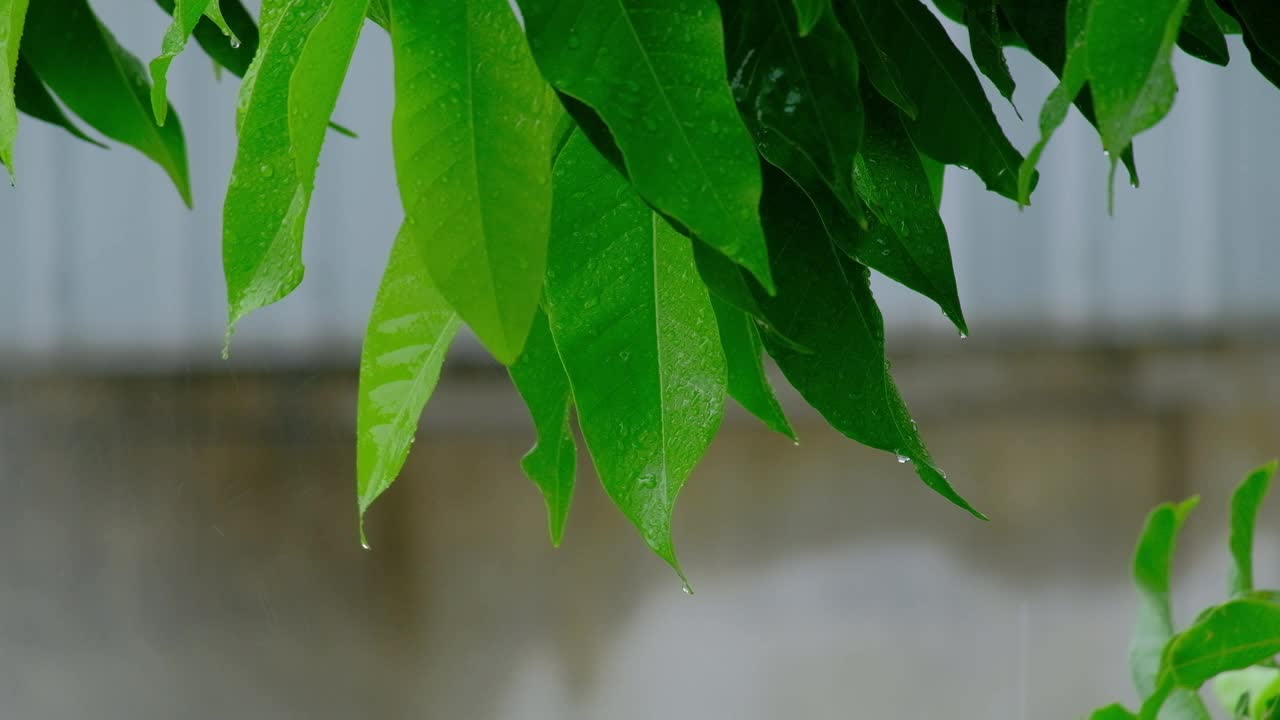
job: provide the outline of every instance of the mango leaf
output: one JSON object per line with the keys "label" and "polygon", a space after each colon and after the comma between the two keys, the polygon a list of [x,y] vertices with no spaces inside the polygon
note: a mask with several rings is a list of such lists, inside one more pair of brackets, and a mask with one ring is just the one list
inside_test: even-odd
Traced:
{"label": "mango leaf", "polygon": [[1113,704],[1095,710],[1089,717],[1089,720],[1136,720],[1136,716],[1126,708],[1118,704]]}
{"label": "mango leaf", "polygon": [[671,519],[675,497],[714,436],[722,416],[727,373],[710,298],[697,273],[689,241],[648,208],[582,134],[574,134],[559,156],[554,172],[555,201],[546,282],[546,305],[551,331],[568,376],[586,444],[607,493],[637,528],[651,549],[680,573],[671,537]]}
{"label": "mango leaf", "polygon": [[68,117],[25,59],[20,56],[17,63],[14,88],[17,109],[27,115],[62,128],[77,138],[101,148],[107,148],[104,144],[88,136]]}
{"label": "mango leaf", "polygon": [[121,47],[93,13],[86,0],[41,0],[29,6],[21,51],[41,80],[69,109],[102,134],[136,148],[161,166],[171,178],[184,202],[189,206],[191,202],[186,153],[180,124],[176,121],[163,127],[157,125],[150,109],[149,88],[141,62]]}
{"label": "mango leaf", "polygon": [[389,32],[390,30],[390,11],[389,0],[371,0],[368,11],[368,18],[373,22]]}
{"label": "mango leaf", "polygon": [[392,484],[406,460],[422,412],[437,383],[446,353],[460,325],[460,320],[431,284],[420,245],[402,227],[395,241],[375,299],[362,349],[359,377],[357,421],[357,493],[363,540],[363,516],[375,499]]}
{"label": "mango leaf", "polygon": [[1179,47],[1188,53],[1207,62],[1223,66],[1228,64],[1230,56],[1223,31],[1208,7],[1215,0],[1190,0],[1177,41]]}
{"label": "mango leaf", "polygon": [[511,364],[521,352],[540,299],[551,213],[550,160],[555,129],[555,100],[541,78],[506,0],[391,0],[391,36],[396,78],[396,104],[393,122],[393,140],[399,186],[411,233],[423,246],[428,269],[440,291],[500,363]]}
{"label": "mango leaf", "polygon": [[[211,10],[215,5],[211,2],[204,18],[197,21],[192,35],[205,53],[220,66],[240,78],[245,75],[259,46],[259,32],[253,18],[240,0],[217,0],[217,15],[225,25],[225,30],[213,19]],[[175,0],[156,0],[156,4],[172,15],[176,9]],[[232,35],[229,39],[226,33],[228,29]]]}
{"label": "mango leaf", "polygon": [[753,273],[767,289],[773,287],[758,212],[761,189],[756,151],[735,107],[727,82],[721,19],[714,0],[616,0],[612,2],[568,2],[564,0],[518,0],[535,58],[543,74],[557,90],[595,111],[614,136],[635,190],[654,208]]}
{"label": "mango leaf", "polygon": [[945,170],[946,166],[930,158],[926,155],[921,154],[919,157],[921,164],[927,178],[934,201],[935,208],[940,208],[944,186]]}
{"label": "mango leaf", "polygon": [[970,168],[982,178],[988,189],[1016,200],[1018,170],[1023,158],[1006,138],[971,66],[951,41],[937,18],[919,0],[845,0],[865,28],[862,33],[875,39],[875,47],[881,49],[897,70],[904,89],[917,107],[916,115],[906,117],[904,124],[917,148],[938,161]]}
{"label": "mango leaf", "polygon": [[728,392],[740,405],[761,420],[768,427],[796,442],[797,438],[776,398],[767,378],[762,361],[763,346],[754,320],[748,314],[712,295],[712,304],[716,317],[721,343],[726,357]]}
{"label": "mango leaf", "polygon": [[908,94],[907,86],[887,46],[889,39],[879,35],[866,16],[860,3],[850,0],[837,0],[833,7],[841,24],[852,39],[857,49],[869,80],[877,92],[912,119],[917,119],[919,109]]}
{"label": "mango leaf", "polygon": [[1066,26],[1067,48],[1065,52],[1066,60],[1059,75],[1060,81],[1045,100],[1039,116],[1040,139],[1029,153],[1019,169],[1018,180],[1018,202],[1024,205],[1029,203],[1030,193],[1034,185],[1038,160],[1053,134],[1065,119],[1071,105],[1081,93],[1088,79],[1086,39],[1086,25],[1090,0],[1066,0]]}
{"label": "mango leaf", "polygon": [[[929,455],[889,373],[885,358],[883,320],[871,294],[868,270],[837,250],[826,238],[821,222],[807,196],[781,172],[767,167],[764,174],[766,186],[762,211],[779,290],[775,298],[758,291],[756,300],[775,326],[811,351],[805,353],[765,335],[765,346],[791,384],[836,430],[865,445],[897,454],[904,462],[910,460],[925,484],[958,506],[980,518],[984,517],[954,490]],[[823,308],[822,313],[800,312],[804,308]]]}
{"label": "mango leaf", "polygon": [[18,122],[14,85],[23,28],[25,21],[28,0],[0,0],[0,163],[7,168],[12,183],[16,178],[13,166],[13,145],[16,138]]}
{"label": "mango leaf", "polygon": [[857,260],[933,300],[964,335],[969,332],[960,305],[946,230],[938,212],[933,186],[922,162],[893,107],[869,93],[866,99],[867,120],[866,135],[861,152],[854,162],[854,181],[859,194],[870,206],[877,220],[871,223],[863,239],[854,246],[852,256]]}
{"label": "mango leaf", "polygon": [[150,62],[150,72],[153,84],[151,90],[151,106],[157,124],[164,125],[168,109],[166,94],[168,69],[174,58],[182,52],[197,23],[204,18],[207,8],[217,6],[217,0],[176,0],[173,15],[173,19],[163,38],[161,54]]}
{"label": "mango leaf", "polygon": [[1250,473],[1231,496],[1231,520],[1229,546],[1232,559],[1229,582],[1229,596],[1236,597],[1250,593],[1254,590],[1252,555],[1254,535],[1258,511],[1269,487],[1271,479],[1277,468],[1277,462],[1273,461]]}
{"label": "mango leaf", "polygon": [[573,400],[567,376],[553,339],[545,312],[540,309],[535,315],[522,355],[509,368],[509,374],[530,412],[537,432],[537,442],[521,461],[522,470],[540,490],[547,508],[549,533],[553,545],[558,546],[561,542],[575,482],[577,448],[570,422]]}
{"label": "mango leaf", "polygon": [[1001,95],[1013,106],[1013,96],[1016,86],[1003,52],[1000,23],[997,0],[970,0],[965,4],[964,17],[968,32],[971,53],[975,63],[979,69],[995,86]]}
{"label": "mango leaf", "polygon": [[[1251,719],[1262,717],[1261,709],[1275,693],[1280,691],[1280,668],[1252,666],[1238,670],[1223,673],[1214,678],[1213,693],[1221,705],[1227,712]],[[1243,706],[1244,713],[1237,712]]]}
{"label": "mango leaf", "polygon": [[246,73],[240,89],[238,117],[239,142],[223,213],[223,258],[228,294],[228,336],[247,313],[282,299],[301,282],[304,269],[301,260],[303,229],[314,179],[315,157],[359,32],[366,0],[265,0],[261,15],[261,50]]}
{"label": "mango leaf", "polygon": [[1270,0],[1219,0],[1219,4],[1223,10],[1237,21],[1242,28],[1244,41],[1256,69],[1273,84],[1280,88],[1280,6]]}
{"label": "mango leaf", "polygon": [[833,192],[848,213],[858,217],[862,211],[852,188],[852,163],[862,137],[862,111],[858,88],[858,58],[848,37],[831,17],[819,23],[806,38],[795,38],[790,32],[794,21],[790,0],[763,0],[752,4],[722,0],[731,87],[741,115],[764,157],[785,172],[808,193],[821,192],[821,185]]}
{"label": "mango leaf", "polygon": [[[1170,598],[1170,577],[1177,534],[1186,517],[1198,504],[1199,498],[1193,497],[1179,504],[1163,503],[1149,514],[1135,550],[1132,566],[1133,580],[1139,592],[1139,608],[1129,649],[1129,661],[1132,678],[1140,697],[1145,700],[1156,692],[1161,668],[1162,652],[1175,633]],[[1210,720],[1207,710],[1195,694],[1185,690],[1176,690],[1169,698],[1171,712],[1166,713],[1168,720],[1182,719]]]}
{"label": "mango leaf", "polygon": [[811,33],[821,20],[824,14],[830,12],[830,0],[792,0],[796,19],[796,26],[799,36],[804,37]]}

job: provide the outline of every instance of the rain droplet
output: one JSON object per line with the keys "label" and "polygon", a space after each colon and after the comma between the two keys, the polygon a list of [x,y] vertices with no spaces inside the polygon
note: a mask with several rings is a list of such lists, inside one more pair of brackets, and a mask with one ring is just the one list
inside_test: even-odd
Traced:
{"label": "rain droplet", "polygon": [[906,463],[910,461],[910,458],[904,455],[898,455],[896,460],[900,463]]}
{"label": "rain droplet", "polygon": [[687,595],[693,595],[693,591],[687,580],[682,580],[682,591]]}
{"label": "rain droplet", "polygon": [[264,164],[260,166],[260,170],[261,174],[265,177],[271,177],[274,172],[272,167],[268,164]]}
{"label": "rain droplet", "polygon": [[241,42],[238,38],[234,36],[230,38],[230,45],[233,49],[237,49],[241,47]]}

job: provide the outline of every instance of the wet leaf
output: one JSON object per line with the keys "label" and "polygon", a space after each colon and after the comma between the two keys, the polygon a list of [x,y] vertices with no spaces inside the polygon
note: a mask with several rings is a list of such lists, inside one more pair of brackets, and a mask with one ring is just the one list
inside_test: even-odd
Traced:
{"label": "wet leaf", "polygon": [[555,100],[539,74],[506,0],[442,0],[425,4],[416,0],[391,0],[392,44],[395,61],[397,98],[392,130],[399,188],[412,235],[422,244],[428,268],[438,289],[499,361],[510,365],[522,349],[540,299],[551,211],[550,162],[556,122]]}
{"label": "wet leaf", "polygon": [[979,69],[995,86],[1000,94],[1012,105],[1016,85],[1008,66],[1003,50],[997,0],[969,0],[966,4],[964,15],[969,37],[970,49],[975,63]]}
{"label": "wet leaf", "polygon": [[[197,21],[192,35],[205,53],[217,63],[216,67],[222,67],[238,77],[243,77],[257,51],[259,43],[259,32],[254,20],[240,0],[217,0],[218,14],[231,34],[230,38],[211,16],[210,12],[205,12],[205,18]],[[175,0],[156,0],[156,3],[172,15],[176,10]]]}
{"label": "wet leaf", "polygon": [[509,368],[510,376],[529,410],[537,432],[537,442],[522,459],[521,468],[540,490],[547,508],[549,532],[552,544],[558,546],[561,542],[575,482],[577,448],[570,422],[573,399],[566,373],[553,339],[545,312],[540,309],[535,315],[522,355]]}
{"label": "wet leaf", "polygon": [[[1060,81],[1045,100],[1039,116],[1040,139],[1029,153],[1020,168],[1018,178],[1018,200],[1020,204],[1028,204],[1036,176],[1036,166],[1041,155],[1055,131],[1065,119],[1070,108],[1082,91],[1088,79],[1086,40],[1086,22],[1090,0],[1067,0],[1065,30],[1067,39],[1066,60],[1059,75]],[[1015,19],[1014,26],[1019,27]]]}
{"label": "wet leaf", "polygon": [[726,368],[710,298],[695,269],[690,242],[647,207],[582,134],[575,134],[561,153],[555,168],[554,186],[556,191],[546,286],[546,305],[552,333],[571,385],[586,445],[607,493],[641,533],[651,549],[680,572],[671,536],[672,511],[677,494],[719,428],[726,386]]}
{"label": "wet leaf", "polygon": [[1232,495],[1229,548],[1232,558],[1229,583],[1229,593],[1232,598],[1251,593],[1254,588],[1252,555],[1255,529],[1258,512],[1277,467],[1275,460],[1250,473]]}
{"label": "wet leaf", "polygon": [[88,136],[68,117],[25,59],[20,57],[17,64],[14,87],[17,108],[27,115],[62,128],[77,138],[101,148],[107,148],[104,144]]}
{"label": "wet leaf", "polygon": [[182,52],[197,23],[204,17],[208,8],[217,6],[217,0],[175,0],[173,19],[163,38],[161,54],[151,61],[149,68],[153,84],[151,90],[151,106],[157,124],[163,125],[167,116],[168,106],[166,95],[168,69],[174,58]]}
{"label": "wet leaf", "polygon": [[836,0],[834,6],[837,17],[853,41],[870,82],[881,95],[914,120],[918,114],[918,109],[914,101],[909,97],[907,88],[888,46],[889,38],[882,37],[870,23],[861,4],[853,0]]}
{"label": "wet leaf", "polygon": [[1190,0],[1177,41],[1178,45],[1186,52],[1205,61],[1222,66],[1227,66],[1230,57],[1223,30],[1215,19],[1208,6],[1216,0]]}
{"label": "wet leaf", "polygon": [[728,392],[740,405],[758,418],[769,428],[795,441],[797,438],[776,398],[766,375],[762,361],[763,348],[756,324],[750,315],[718,298],[713,295],[712,304],[716,317],[721,343],[726,357]]}
{"label": "wet leaf", "polygon": [[438,381],[445,355],[461,323],[458,317],[435,290],[426,271],[421,246],[402,229],[397,236],[374,303],[364,341],[360,364],[357,419],[357,496],[361,520],[373,501],[392,484],[405,462],[423,410]]}
{"label": "wet leaf", "polygon": [[[766,169],[765,203],[761,206],[779,290],[775,298],[758,292],[757,301],[775,326],[811,351],[803,352],[764,335],[765,346],[791,384],[836,430],[865,445],[893,453],[912,462],[918,475],[931,489],[978,517],[983,517],[954,490],[930,457],[889,373],[885,357],[883,319],[871,295],[868,270],[837,250],[827,238],[817,214],[805,194],[779,171]],[[824,308],[820,313],[804,312],[802,308]]]}
{"label": "wet leaf", "polygon": [[162,127],[156,124],[150,108],[150,91],[145,72],[138,59],[121,47],[93,13],[85,0],[41,0],[29,5],[21,51],[40,79],[70,110],[103,135],[136,148],[165,169],[187,206],[191,202],[186,153],[181,127],[176,120]]}
{"label": "wet leaf", "polygon": [[25,21],[28,0],[0,0],[0,163],[7,168],[12,183],[16,178],[13,165],[13,146],[17,135],[18,119],[14,85],[22,34]]}
{"label": "wet leaf", "polygon": [[565,0],[520,0],[528,37],[541,72],[560,93],[572,97],[595,112],[613,135],[635,189],[650,205],[750,271],[767,287],[771,286],[766,250],[758,215],[760,184],[757,156],[751,138],[738,115],[727,82],[721,19],[714,0],[617,0],[613,2],[569,2]]}
{"label": "wet leaf", "polygon": [[312,192],[322,144],[329,121],[336,105],[337,99],[366,16],[369,0],[331,0],[328,9],[309,34],[289,82],[288,95],[288,129],[298,176],[307,194]]}

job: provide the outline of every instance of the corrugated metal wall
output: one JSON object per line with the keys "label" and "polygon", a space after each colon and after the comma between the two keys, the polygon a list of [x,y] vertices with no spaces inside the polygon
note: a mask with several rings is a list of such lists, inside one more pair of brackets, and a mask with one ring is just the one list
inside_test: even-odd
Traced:
{"label": "corrugated metal wall", "polygon": [[[1182,92],[1167,122],[1138,140],[1143,189],[1117,188],[1115,217],[1106,217],[1105,163],[1095,134],[1074,115],[1048,149],[1033,207],[1020,211],[1011,203],[985,192],[976,178],[955,169],[948,173],[943,209],[952,238],[962,299],[974,333],[1081,333],[1123,340],[1137,333],[1194,333],[1223,326],[1250,327],[1280,319],[1280,285],[1272,279],[1280,263],[1280,211],[1273,171],[1280,159],[1280,94],[1254,73],[1240,44],[1233,43],[1234,66],[1226,71],[1182,58],[1177,67]],[[219,242],[221,201],[232,161],[235,78],[213,79],[208,59],[194,50],[175,62],[170,92],[188,139],[196,208],[187,212],[162,172],[128,147],[102,151],[24,117],[17,154],[18,186],[0,189],[0,362],[11,368],[55,365],[149,369],[218,365],[224,318]],[[390,152],[391,65],[386,35],[370,24],[353,63],[336,118],[362,135],[358,141],[331,135],[324,150],[306,241],[307,279],[293,297],[244,321],[234,344],[236,363],[313,363],[354,358],[383,261],[400,218]],[[1010,57],[1020,84],[1016,99],[1027,121],[1019,121],[1003,102],[998,108],[1017,146],[1026,149],[1035,141],[1034,117],[1051,84],[1050,74],[1016,49]],[[140,58],[153,56],[168,18],[148,4],[98,2],[97,8]],[[879,293],[895,336],[946,332],[941,313],[908,292],[883,282]]]}

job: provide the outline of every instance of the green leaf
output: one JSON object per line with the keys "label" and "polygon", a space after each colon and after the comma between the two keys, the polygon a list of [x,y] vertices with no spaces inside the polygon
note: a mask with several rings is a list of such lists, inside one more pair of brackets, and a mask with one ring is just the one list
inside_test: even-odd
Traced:
{"label": "green leaf", "polygon": [[[259,32],[254,20],[240,0],[218,0],[217,16],[223,20],[225,30],[211,17],[212,2],[204,18],[198,21],[192,34],[204,52],[220,66],[238,77],[245,75],[259,46]],[[157,4],[172,15],[175,10],[175,0],[156,0]],[[230,30],[231,38],[227,37],[226,30]]]}
{"label": "green leaf", "polygon": [[826,241],[820,219],[805,194],[779,171],[766,169],[763,215],[778,286],[777,297],[756,293],[761,308],[782,333],[811,350],[805,353],[764,335],[765,346],[791,384],[836,430],[865,445],[897,454],[901,458],[913,462],[916,471],[925,484],[955,504],[978,517],[983,517],[950,486],[943,473],[934,465],[893,382],[885,359],[883,320],[870,292],[869,272]]}
{"label": "green leaf", "polygon": [[1273,461],[1251,472],[1234,492],[1231,501],[1231,524],[1229,545],[1233,563],[1230,571],[1229,596],[1236,597],[1252,592],[1254,588],[1252,556],[1254,533],[1259,508],[1268,490],[1271,479],[1277,468],[1277,461]]}
{"label": "green leaf", "polygon": [[940,209],[944,185],[945,171],[945,164],[940,163],[925,155],[921,154],[919,157],[921,164],[929,183],[934,202],[935,208]]}
{"label": "green leaf", "polygon": [[968,32],[971,53],[978,68],[995,86],[1001,95],[1012,105],[1016,85],[1003,52],[997,0],[970,0],[963,11]]}
{"label": "green leaf", "polygon": [[[1135,549],[1132,565],[1133,580],[1139,592],[1139,606],[1129,650],[1129,661],[1132,678],[1140,698],[1145,700],[1156,692],[1161,666],[1162,654],[1175,630],[1170,599],[1170,577],[1177,534],[1186,517],[1200,501],[1194,497],[1179,504],[1164,503],[1152,510],[1148,517]],[[1178,691],[1175,702],[1188,709],[1177,717],[1209,719],[1202,703],[1184,691]]]}
{"label": "green leaf", "polygon": [[889,39],[881,36],[870,24],[861,4],[853,0],[838,0],[834,6],[837,17],[857,48],[869,81],[879,93],[912,119],[918,117],[918,107],[908,94],[907,86],[891,53],[891,49],[887,47]]}
{"label": "green leaf", "polygon": [[420,245],[402,228],[395,241],[375,299],[363,345],[360,364],[357,421],[357,495],[361,522],[371,503],[391,485],[405,462],[423,409],[437,384],[446,353],[461,323],[456,313],[448,306],[430,282]]}
{"label": "green leaf", "polygon": [[751,271],[768,288],[772,288],[765,244],[758,215],[761,188],[757,156],[750,137],[737,112],[727,83],[721,19],[714,0],[614,0],[607,2],[570,2],[566,0],[519,0],[529,39],[541,72],[559,92],[576,99],[597,113],[614,136],[635,190],[655,209],[680,223],[697,237]]}
{"label": "green leaf", "polygon": [[1252,63],[1260,73],[1276,86],[1280,87],[1280,6],[1270,0],[1219,0],[1218,4],[1242,26],[1244,42],[1250,53]]}
{"label": "green leaf", "polygon": [[440,291],[498,360],[509,365],[520,353],[537,309],[542,285],[551,212],[550,161],[556,121],[555,100],[541,78],[506,0],[392,0],[391,38],[397,78],[393,136],[398,181],[411,232],[423,246],[428,269]]}
{"label": "green leaf", "polygon": [[16,180],[13,164],[13,147],[17,132],[18,120],[14,86],[22,34],[25,21],[28,0],[0,0],[0,161],[8,170],[11,182]]}
{"label": "green leaf", "polygon": [[1089,716],[1089,720],[1136,720],[1136,716],[1130,711],[1121,705],[1117,704],[1113,704],[1096,710]]}
{"label": "green leaf", "polygon": [[389,0],[371,0],[368,11],[368,15],[369,19],[389,32],[391,19],[390,12]]}
{"label": "green leaf", "polygon": [[792,0],[796,19],[796,27],[800,37],[808,36],[819,23],[824,15],[830,11],[830,0]]}
{"label": "green leaf", "polygon": [[1178,45],[1186,52],[1207,62],[1223,66],[1228,64],[1230,56],[1223,31],[1208,7],[1215,0],[1190,0],[1177,41]]}
{"label": "green leaf", "polygon": [[[865,28],[859,33],[875,40],[875,45],[897,69],[903,87],[916,106],[918,112],[905,118],[904,124],[918,149],[938,161],[970,168],[982,178],[988,189],[1016,200],[1018,170],[1024,159],[1006,138],[971,66],[951,41],[937,18],[917,0],[846,0],[850,11]],[[869,65],[868,71],[877,89],[883,91]],[[854,37],[860,48],[866,48],[855,31]]]}
{"label": "green leaf", "polygon": [[182,52],[197,23],[204,17],[208,8],[217,6],[217,0],[176,0],[172,21],[163,38],[161,54],[150,62],[150,72],[153,83],[151,90],[151,106],[157,124],[164,125],[168,109],[166,93],[168,69],[174,58]]}
{"label": "green leaf", "polygon": [[1222,707],[1228,712],[1235,713],[1243,699],[1247,715],[1253,718],[1260,717],[1260,712],[1253,708],[1261,708],[1273,693],[1280,690],[1280,669],[1254,666],[1223,673],[1214,678],[1213,693]]}
{"label": "green leaf", "polygon": [[671,537],[671,519],[675,497],[714,436],[722,416],[726,383],[726,369],[710,298],[695,269],[690,241],[651,211],[581,134],[575,134],[557,160],[554,181],[556,191],[546,285],[546,306],[552,332],[572,388],[584,439],[605,490],[641,533],[650,548],[680,573]]}
{"label": "green leaf", "polygon": [[186,153],[181,128],[177,121],[161,127],[157,125],[150,109],[149,86],[141,62],[121,47],[93,13],[86,0],[41,0],[30,5],[23,39],[22,52],[44,84],[56,94],[69,109],[102,134],[136,148],[161,166],[171,178],[188,207],[191,202]]}
{"label": "green leaf", "polygon": [[17,64],[14,87],[17,108],[27,115],[62,128],[77,138],[101,148],[107,148],[104,144],[88,136],[66,115],[27,61],[20,57]]}
{"label": "green leaf", "polygon": [[240,91],[238,118],[239,143],[224,207],[223,258],[228,294],[228,336],[247,313],[280,300],[298,286],[304,273],[301,258],[304,223],[310,199],[320,139],[333,108],[360,26],[353,18],[363,18],[364,0],[265,0],[261,15],[261,50],[246,73]]}
{"label": "green leaf", "polygon": [[546,314],[540,309],[536,314],[522,354],[509,368],[510,376],[528,408],[537,432],[537,442],[521,461],[522,469],[541,491],[547,508],[549,532],[552,544],[558,546],[561,542],[575,482],[577,448],[570,422],[570,416],[573,400],[567,376],[551,333]]}
{"label": "green leaf", "polygon": [[1170,645],[1164,660],[1163,672],[1180,688],[1197,689],[1211,678],[1225,671],[1240,669],[1270,658],[1280,652],[1280,606],[1256,598],[1239,598],[1214,608],[1192,626],[1176,637]]}
{"label": "green leaf", "polygon": [[875,216],[867,231],[852,248],[855,259],[933,300],[964,335],[968,332],[960,304],[946,230],[940,217],[932,183],[919,154],[904,130],[898,114],[887,102],[869,94],[866,99],[867,125],[862,151],[855,161],[853,177],[858,193],[870,206]]}
{"label": "green leaf", "polygon": [[731,85],[740,112],[762,155],[810,194],[830,189],[850,216],[863,214],[852,187],[852,160],[859,150],[863,129],[861,101],[858,92],[858,60],[851,41],[832,18],[818,24],[806,38],[797,38],[790,34],[794,19],[790,0],[765,0],[756,3],[722,2]]}
{"label": "green leaf", "polygon": [[1083,90],[1088,79],[1088,70],[1085,45],[1086,40],[1085,26],[1090,0],[1067,0],[1066,12],[1067,22],[1066,28],[1067,40],[1066,61],[1060,74],[1060,81],[1045,100],[1039,116],[1040,139],[1029,153],[1019,169],[1018,182],[1018,203],[1029,204],[1030,192],[1034,186],[1038,161],[1053,134],[1065,119],[1070,107]]}
{"label": "green leaf", "polygon": [[768,427],[796,442],[797,438],[776,398],[767,378],[761,358],[763,348],[756,324],[750,315],[712,295],[712,304],[716,317],[721,343],[726,357],[728,392],[740,405],[761,420]]}

